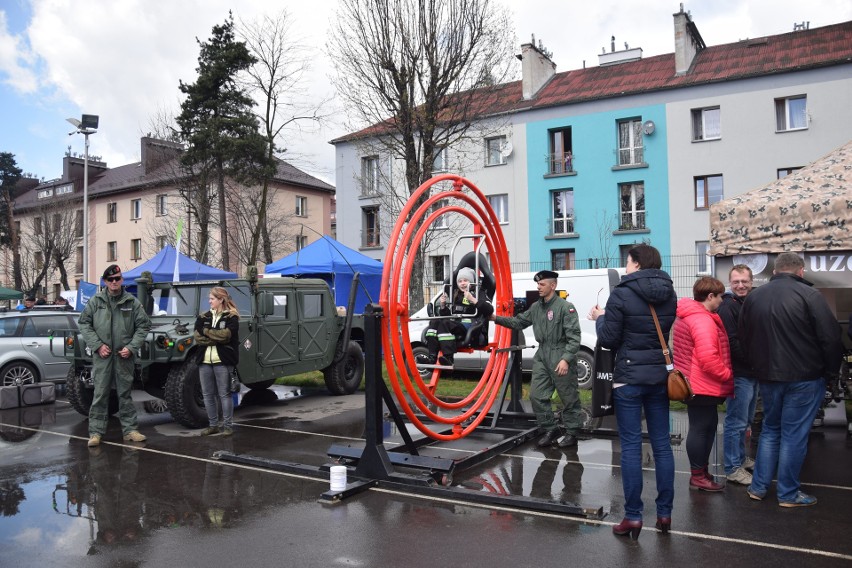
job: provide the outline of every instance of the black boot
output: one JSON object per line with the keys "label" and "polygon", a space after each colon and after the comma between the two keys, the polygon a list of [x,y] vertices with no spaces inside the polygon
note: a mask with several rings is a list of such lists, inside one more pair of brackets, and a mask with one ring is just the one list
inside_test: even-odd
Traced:
{"label": "black boot", "polygon": [[550,446],[557,441],[561,434],[560,428],[555,428],[548,431],[542,436],[541,436],[537,442],[537,447],[543,447]]}

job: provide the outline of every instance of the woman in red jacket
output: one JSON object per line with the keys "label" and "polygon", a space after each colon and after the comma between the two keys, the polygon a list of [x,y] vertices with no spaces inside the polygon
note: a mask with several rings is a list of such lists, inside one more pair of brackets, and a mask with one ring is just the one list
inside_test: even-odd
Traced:
{"label": "woman in red jacket", "polygon": [[690,489],[715,492],[722,491],[724,486],[715,482],[708,470],[709,457],[715,438],[718,421],[717,406],[733,393],[733,376],[728,337],[722,321],[716,312],[721,304],[725,288],[722,282],[708,275],[698,279],[693,286],[693,299],[683,298],[677,304],[677,318],[673,327],[673,341],[674,365],[689,379],[695,395],[693,399],[687,401],[689,425],[686,448],[691,468]]}

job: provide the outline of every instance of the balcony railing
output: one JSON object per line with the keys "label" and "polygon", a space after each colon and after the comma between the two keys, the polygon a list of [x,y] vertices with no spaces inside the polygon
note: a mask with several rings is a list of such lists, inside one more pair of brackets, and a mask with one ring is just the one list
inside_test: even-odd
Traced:
{"label": "balcony railing", "polygon": [[548,174],[554,175],[557,174],[561,174],[574,173],[574,157],[571,152],[564,153],[548,154],[549,169]]}
{"label": "balcony railing", "polygon": [[554,219],[550,219],[549,222],[550,231],[549,236],[560,236],[572,234],[574,233],[574,227],[575,221],[574,217],[567,217],[569,218]]}
{"label": "balcony railing", "polygon": [[625,212],[620,214],[620,221],[619,230],[623,231],[636,230],[642,230],[646,229],[645,218],[645,211],[641,212]]}
{"label": "balcony railing", "polygon": [[378,229],[363,230],[362,233],[361,246],[366,248],[373,247],[377,247],[381,246],[380,239],[380,233]]}

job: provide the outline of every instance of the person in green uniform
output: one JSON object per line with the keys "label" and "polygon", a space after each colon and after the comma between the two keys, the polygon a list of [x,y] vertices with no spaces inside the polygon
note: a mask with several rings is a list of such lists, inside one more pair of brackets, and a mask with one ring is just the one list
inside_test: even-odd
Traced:
{"label": "person in green uniform", "polygon": [[119,402],[119,418],[121,423],[124,441],[141,442],[147,438],[138,431],[137,414],[131,397],[136,355],[142,346],[151,324],[142,304],[133,296],[124,290],[121,268],[114,264],[106,268],[102,278],[107,286],[89,300],[79,318],[79,329],[92,356],[94,392],[93,399],[89,412],[89,447],[99,446],[107,427],[110,392],[114,384]]}
{"label": "person in green uniform", "polygon": [[[492,314],[491,319],[499,325],[520,330],[532,325],[538,348],[534,357],[530,394],[531,403],[538,424],[546,433],[536,442],[539,447],[549,446],[558,441],[559,447],[568,447],[577,445],[576,434],[581,425],[581,406],[578,393],[577,360],[581,337],[581,330],[578,315],[574,306],[556,294],[558,273],[543,269],[534,276],[541,299],[516,317],[496,316]],[[557,423],[557,417],[553,411],[551,398],[555,388],[565,407],[561,414],[561,425]]]}

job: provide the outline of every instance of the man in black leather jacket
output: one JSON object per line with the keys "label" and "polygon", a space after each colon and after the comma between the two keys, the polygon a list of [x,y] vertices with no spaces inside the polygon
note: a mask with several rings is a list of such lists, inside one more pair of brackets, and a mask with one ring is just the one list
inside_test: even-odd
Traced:
{"label": "man in black leather jacket", "polygon": [[746,299],[742,307],[737,334],[752,367],[757,374],[764,405],[764,421],[751,485],[747,494],[754,500],[763,500],[777,468],[777,494],[779,505],[786,507],[810,506],[816,503],[816,498],[800,491],[799,475],[807,450],[808,435],[816,413],[825,394],[826,379],[838,374],[842,349],[839,324],[824,297],[803,278],[804,262],[797,254],[786,252],[778,255],[773,276],[768,283],[754,290]]}

